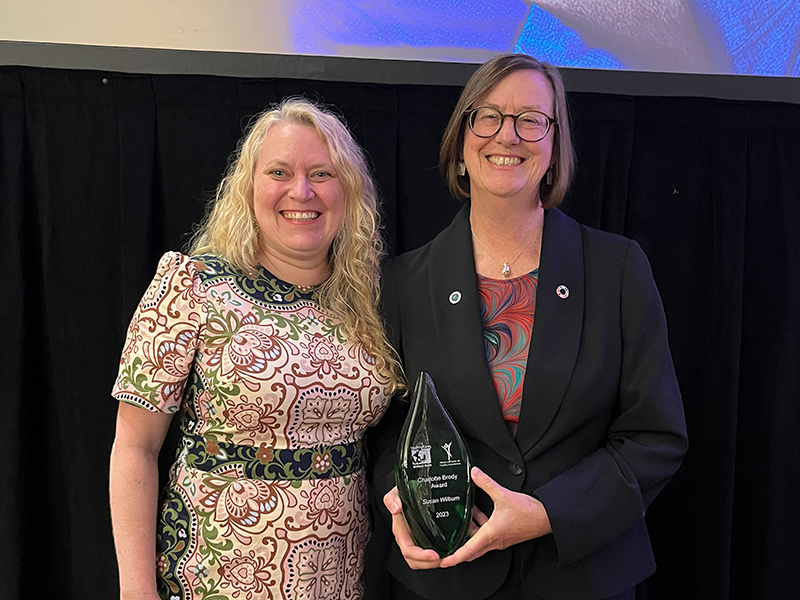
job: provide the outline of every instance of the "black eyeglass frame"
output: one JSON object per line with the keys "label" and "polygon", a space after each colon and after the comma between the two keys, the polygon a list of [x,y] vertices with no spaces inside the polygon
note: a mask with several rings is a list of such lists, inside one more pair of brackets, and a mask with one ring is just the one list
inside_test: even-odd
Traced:
{"label": "black eyeglass frame", "polygon": [[[506,117],[512,118],[514,130],[517,136],[521,139],[530,143],[539,142],[547,136],[552,126],[558,124],[557,120],[538,110],[527,110],[515,115],[503,113],[498,109],[492,106],[479,106],[468,110],[464,113],[467,118],[468,127],[472,133],[478,137],[485,139],[491,138],[499,133],[505,122]],[[543,135],[537,139],[527,139],[517,130],[517,121],[520,116],[530,113],[536,113],[542,115],[546,120],[547,126]],[[474,116],[479,109],[490,109],[495,111],[502,116],[497,129],[492,135],[481,135],[475,132],[473,125]]]}

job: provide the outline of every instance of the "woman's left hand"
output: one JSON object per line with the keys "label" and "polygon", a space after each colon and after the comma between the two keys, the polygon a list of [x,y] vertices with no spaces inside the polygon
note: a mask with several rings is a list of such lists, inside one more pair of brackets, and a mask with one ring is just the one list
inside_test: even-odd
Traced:
{"label": "woman's left hand", "polygon": [[490,518],[476,507],[474,511],[474,520],[480,526],[471,538],[453,554],[441,560],[440,567],[451,567],[463,562],[469,562],[492,550],[500,550],[522,542],[549,534],[552,530],[544,505],[533,497],[504,488],[477,467],[473,467],[471,473],[475,485],[487,493],[494,503],[494,510]]}

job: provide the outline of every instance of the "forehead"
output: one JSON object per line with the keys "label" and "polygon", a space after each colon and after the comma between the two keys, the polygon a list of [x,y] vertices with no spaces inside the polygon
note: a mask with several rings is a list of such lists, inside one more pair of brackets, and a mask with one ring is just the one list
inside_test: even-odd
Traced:
{"label": "forehead", "polygon": [[289,123],[277,123],[266,132],[262,140],[259,155],[259,160],[279,159],[311,161],[330,160],[330,154],[326,143],[313,127],[308,125]]}
{"label": "forehead", "polygon": [[544,74],[538,71],[528,70],[518,70],[506,76],[498,82],[476,101],[475,106],[486,105],[496,106],[507,112],[518,112],[526,108],[538,109],[551,114],[554,107],[554,96],[551,84]]}

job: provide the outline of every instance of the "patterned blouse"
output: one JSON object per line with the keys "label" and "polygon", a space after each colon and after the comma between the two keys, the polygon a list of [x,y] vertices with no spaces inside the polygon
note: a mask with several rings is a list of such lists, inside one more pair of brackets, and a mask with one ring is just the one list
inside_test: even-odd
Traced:
{"label": "patterned blouse", "polygon": [[507,280],[493,279],[478,275],[478,287],[483,325],[486,358],[505,420],[512,434],[516,432],[521,406],[524,379],[534,319],[539,268],[523,276]]}
{"label": "patterned blouse", "polygon": [[339,321],[320,310],[314,289],[292,286],[262,269],[255,278],[246,277],[218,257],[207,255],[190,258],[178,253],[166,253],[130,324],[113,395],[119,400],[153,411],[181,414],[182,440],[161,504],[157,526],[157,572],[160,597],[167,599],[358,599],[363,595],[361,577],[369,526],[361,439],[366,428],[382,416],[390,400],[388,379],[377,372],[373,358],[343,337]]}

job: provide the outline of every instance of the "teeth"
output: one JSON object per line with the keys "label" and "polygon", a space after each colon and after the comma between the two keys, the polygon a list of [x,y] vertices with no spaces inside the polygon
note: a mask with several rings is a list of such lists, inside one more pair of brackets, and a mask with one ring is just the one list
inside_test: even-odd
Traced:
{"label": "teeth", "polygon": [[315,211],[303,212],[298,212],[284,211],[282,214],[287,218],[293,220],[312,220],[318,217],[320,213]]}
{"label": "teeth", "polygon": [[507,166],[520,164],[522,161],[522,159],[518,157],[511,157],[491,156],[486,157],[490,163],[501,166]]}

